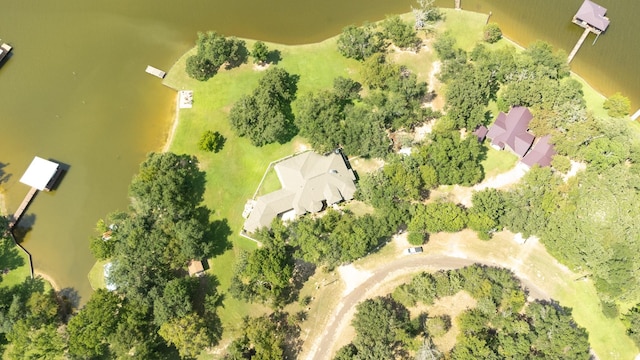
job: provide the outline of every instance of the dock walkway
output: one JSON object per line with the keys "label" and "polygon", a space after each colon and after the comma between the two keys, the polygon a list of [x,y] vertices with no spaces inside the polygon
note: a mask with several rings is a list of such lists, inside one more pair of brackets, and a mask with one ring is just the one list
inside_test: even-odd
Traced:
{"label": "dock walkway", "polygon": [[590,27],[586,27],[584,31],[580,38],[569,55],[568,58],[567,62],[570,63],[573,59],[591,31],[592,31]]}
{"label": "dock walkway", "polygon": [[12,216],[9,225],[9,229],[12,229],[22,216],[37,193],[39,189],[32,187],[25,197],[21,204],[16,211]]}

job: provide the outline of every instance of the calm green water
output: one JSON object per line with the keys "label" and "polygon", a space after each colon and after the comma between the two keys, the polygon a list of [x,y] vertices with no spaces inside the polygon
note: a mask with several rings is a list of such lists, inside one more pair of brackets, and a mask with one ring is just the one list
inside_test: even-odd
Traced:
{"label": "calm green water", "polygon": [[[6,190],[10,212],[16,209],[29,188],[17,182],[35,154],[71,165],[57,192],[39,194],[22,223],[31,226],[24,239],[24,245],[33,255],[36,268],[50,274],[60,286],[74,288],[84,303],[91,292],[86,275],[93,262],[87,244],[96,221],[107,213],[127,206],[126,188],[146,152],[160,149],[166,137],[173,111],[174,93],[161,85],[159,80],[143,72],[148,64],[167,70],[178,57],[192,46],[196,31],[213,29],[225,34],[292,44],[315,42],[336,34],[346,25],[378,20],[391,13],[407,12],[412,0],[331,0],[316,2],[299,0],[255,1],[192,0],[188,2],[104,0],[89,1],[77,0],[30,2],[1,0],[0,5],[0,37],[14,45],[14,54],[0,69],[0,162],[10,178],[1,185]],[[632,61],[640,51],[632,37],[638,30],[632,16],[640,12],[640,2],[604,0],[614,24],[593,48],[588,41],[574,61],[574,68],[607,94],[620,89],[640,105],[640,88]],[[463,0],[463,9],[494,13],[492,20],[498,22],[509,36],[525,45],[534,39],[541,38],[569,51],[580,34],[580,29],[568,21],[582,1]],[[454,1],[442,1],[441,5],[451,6]]]}

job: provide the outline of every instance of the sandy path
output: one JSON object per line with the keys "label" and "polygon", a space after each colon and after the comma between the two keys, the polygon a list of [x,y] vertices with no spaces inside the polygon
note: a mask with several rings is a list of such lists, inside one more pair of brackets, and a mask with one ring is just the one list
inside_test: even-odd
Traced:
{"label": "sandy path", "polygon": [[427,254],[421,254],[413,256],[403,256],[374,270],[367,273],[368,277],[358,285],[348,284],[340,302],[335,308],[321,337],[315,341],[312,349],[307,358],[311,360],[330,359],[334,353],[336,343],[344,339],[343,333],[348,327],[355,312],[355,306],[362,301],[372,296],[385,284],[401,276],[426,270],[453,269],[478,263],[493,266],[501,266],[514,271],[528,290],[530,298],[548,299],[549,295],[543,290],[537,287],[521,269],[521,266],[534,248],[541,246],[538,242],[529,242],[521,247],[521,251],[503,262],[498,260],[492,253],[481,254],[464,251],[463,247],[455,241],[446,241],[432,249],[426,248]]}

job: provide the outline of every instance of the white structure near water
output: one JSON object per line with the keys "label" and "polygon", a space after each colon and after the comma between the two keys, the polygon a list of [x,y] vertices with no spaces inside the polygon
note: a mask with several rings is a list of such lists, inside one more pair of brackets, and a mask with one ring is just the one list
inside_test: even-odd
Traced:
{"label": "white structure near water", "polygon": [[52,181],[59,169],[60,164],[36,156],[19,181],[24,184],[41,191],[46,190],[50,190]]}

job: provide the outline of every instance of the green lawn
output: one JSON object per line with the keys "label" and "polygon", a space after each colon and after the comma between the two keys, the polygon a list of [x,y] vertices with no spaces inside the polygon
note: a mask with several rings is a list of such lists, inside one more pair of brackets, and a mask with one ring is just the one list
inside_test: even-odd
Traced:
{"label": "green lawn", "polygon": [[110,261],[108,260],[98,260],[93,266],[88,274],[88,278],[91,286],[93,290],[102,289],[106,287],[105,283],[104,272],[104,265]]}
{"label": "green lawn", "polygon": [[493,148],[487,143],[487,149],[486,158],[481,163],[484,169],[485,175],[485,179],[487,179],[510,170],[514,167],[518,160],[518,157],[509,151],[507,150],[500,151]]}
{"label": "green lawn", "polygon": [[[213,212],[212,221],[226,219],[231,231],[229,240],[233,247],[209,260],[211,272],[219,279],[221,292],[228,289],[236,256],[242,250],[254,249],[257,244],[238,235],[244,220],[241,215],[246,201],[252,197],[269,163],[295,152],[300,139],[295,138],[287,144],[272,144],[258,148],[252,145],[249,140],[237,137],[231,129],[227,117],[230,108],[239,97],[252,91],[262,73],[251,64],[245,64],[238,68],[220,72],[209,81],[201,82],[188,78],[184,71],[185,62],[189,52],[173,66],[165,80],[165,84],[176,89],[188,89],[194,91],[193,109],[181,109],[179,123],[169,150],[176,153],[196,154],[206,174],[207,186],[203,201]],[[358,62],[343,57],[336,51],[335,38],[321,43],[292,47],[273,44],[267,44],[269,48],[279,50],[281,59],[277,65],[290,73],[299,75],[298,94],[332,86],[333,80],[336,76],[357,77]],[[225,329],[236,330],[243,316],[264,313],[265,308],[233,299],[225,294],[224,306],[220,314]],[[226,139],[223,149],[218,153],[201,152],[197,147],[198,138],[206,130],[219,131]],[[274,190],[280,186],[274,173],[268,174],[263,189]],[[247,40],[247,47],[251,49],[253,42]]]}
{"label": "green lawn", "polygon": [[445,29],[450,32],[457,39],[456,45],[466,51],[471,51],[478,42],[482,40],[482,30],[485,25],[487,17],[487,14],[483,14],[474,12],[463,11],[459,11],[452,9],[444,9],[445,19],[444,26],[440,31]]}
{"label": "green lawn", "polygon": [[275,170],[271,166],[266,173],[264,179],[257,192],[258,196],[261,196],[280,189],[282,188],[282,186]]}
{"label": "green lawn", "polygon": [[0,287],[5,287],[9,288],[19,284],[25,281],[25,279],[31,277],[30,270],[29,259],[26,253],[21,248],[16,245],[11,248],[12,249],[0,257],[0,271],[8,268],[8,273],[1,275]]}

